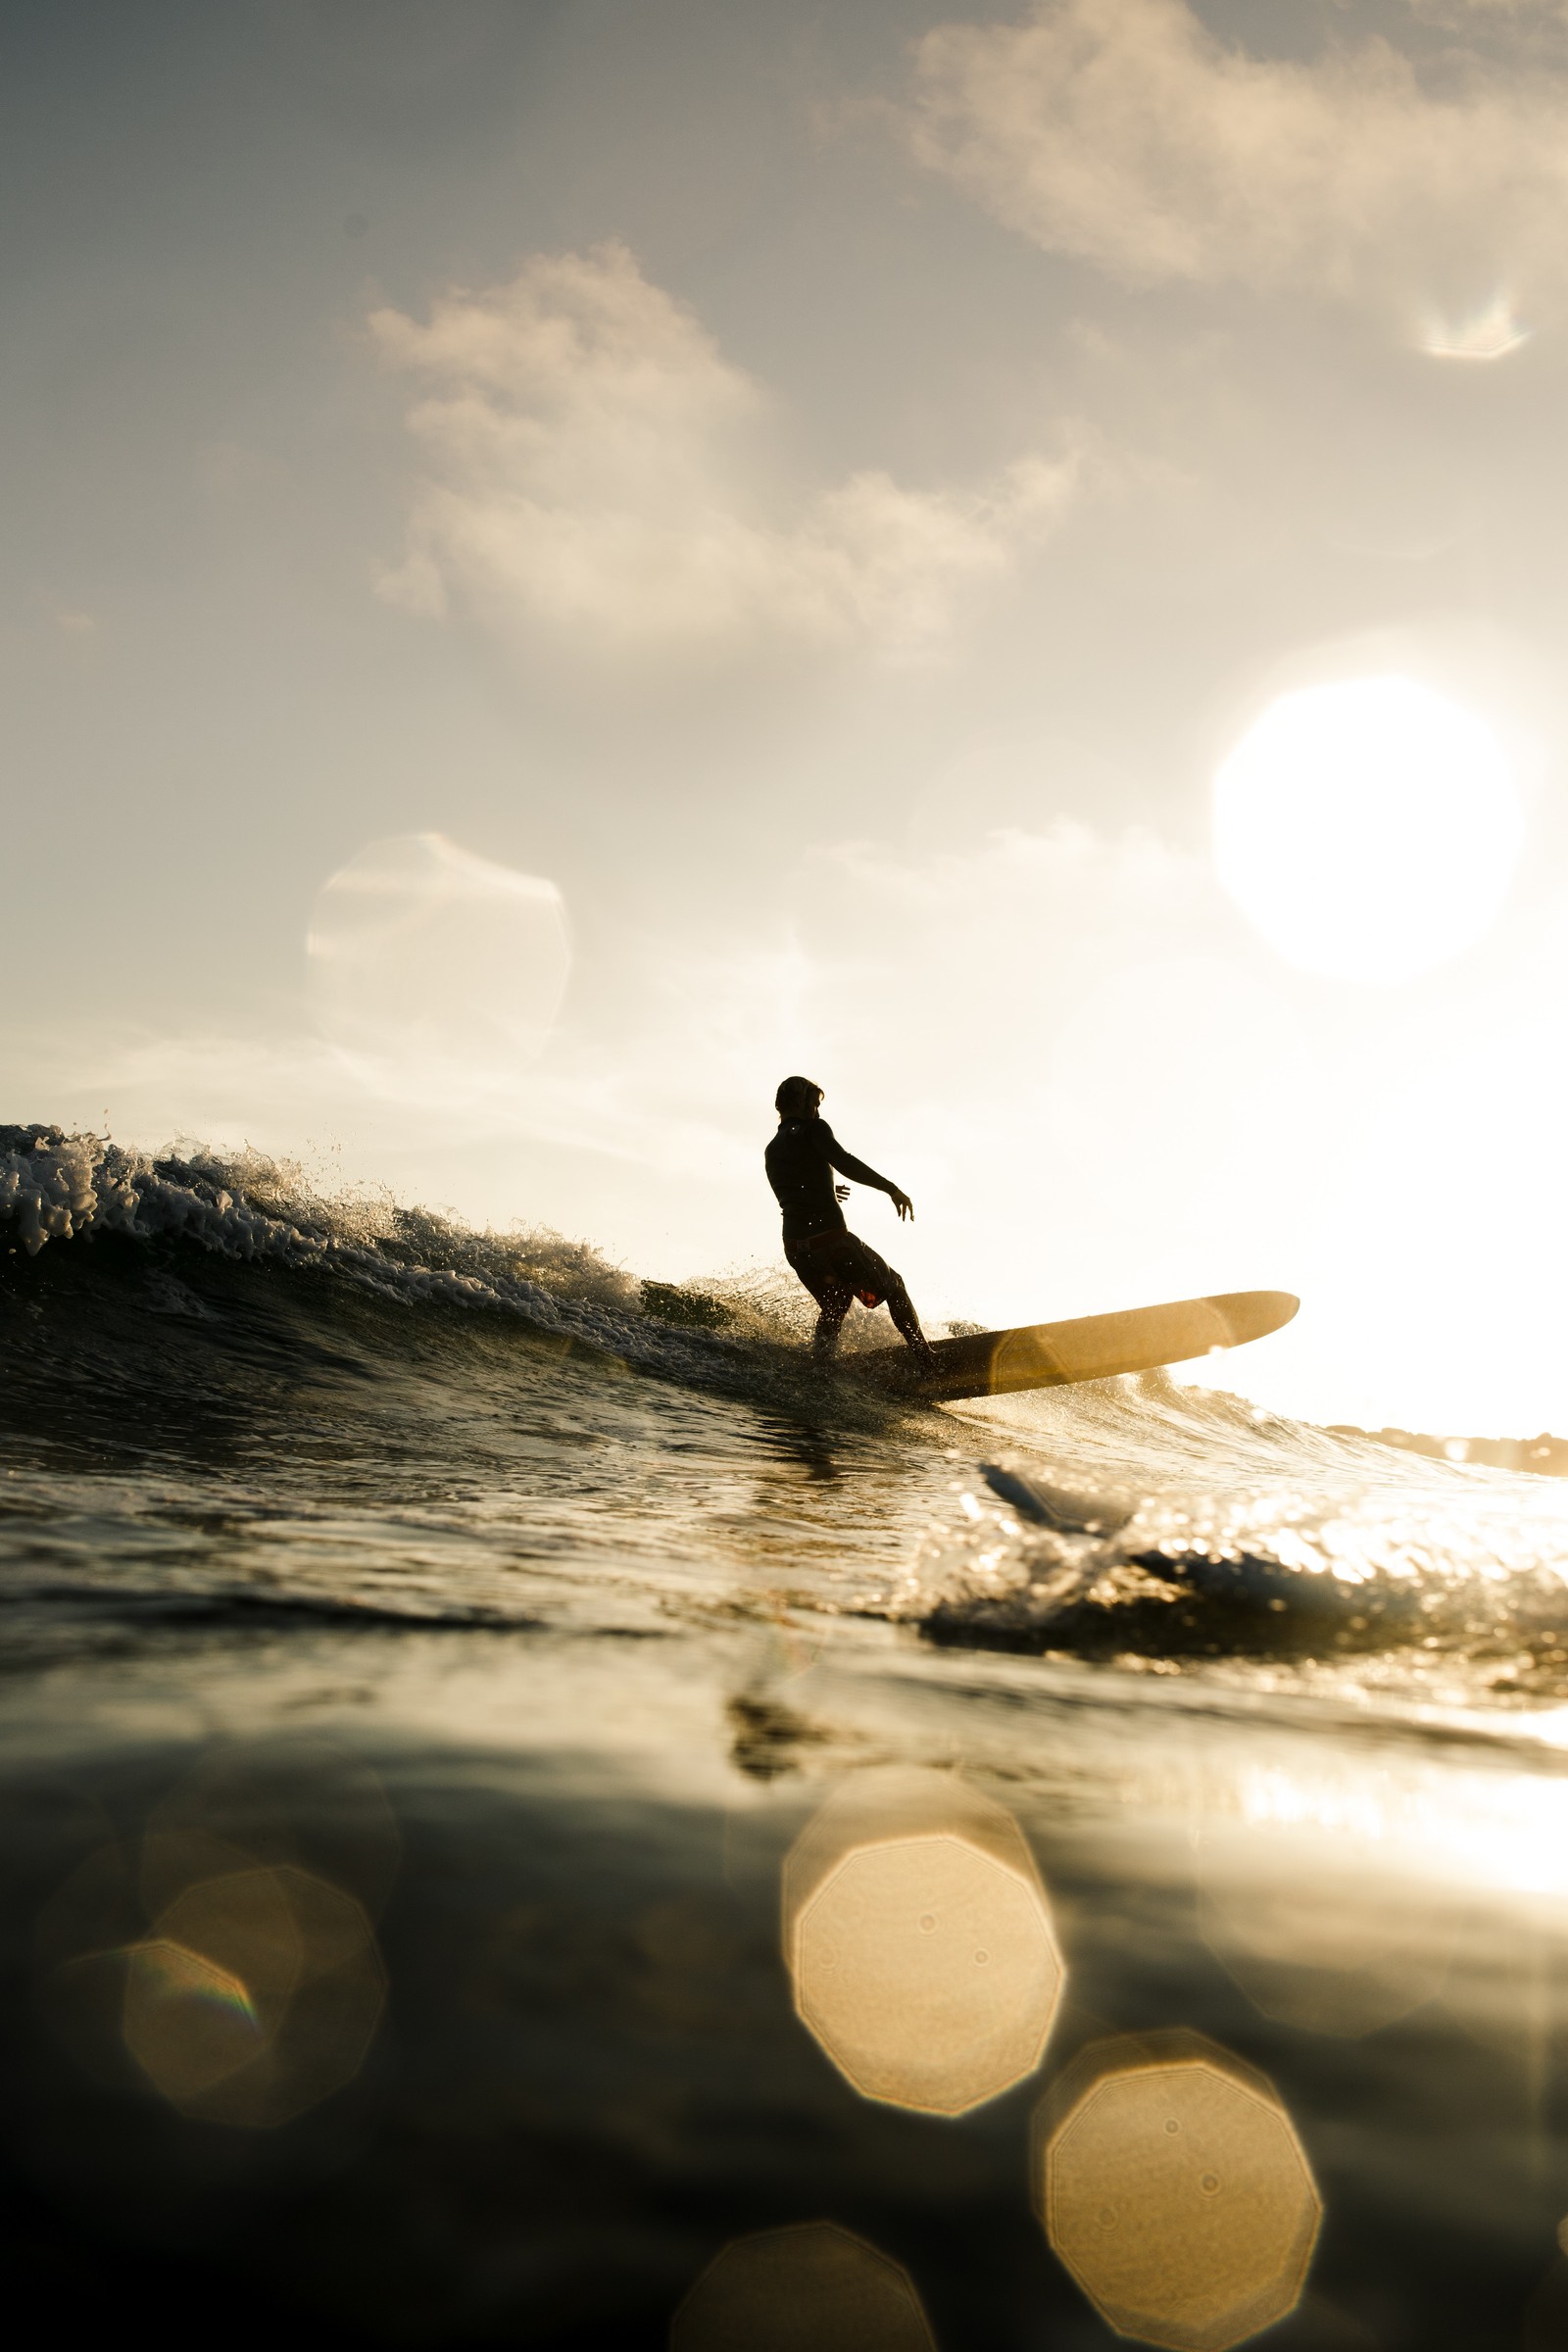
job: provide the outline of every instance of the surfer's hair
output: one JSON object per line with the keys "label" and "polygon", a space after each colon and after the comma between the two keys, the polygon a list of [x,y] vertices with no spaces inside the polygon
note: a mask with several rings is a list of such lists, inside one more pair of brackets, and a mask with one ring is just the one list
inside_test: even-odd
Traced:
{"label": "surfer's hair", "polygon": [[780,1083],[775,1096],[775,1108],[782,1117],[810,1115],[822,1098],[823,1089],[803,1075],[788,1076]]}

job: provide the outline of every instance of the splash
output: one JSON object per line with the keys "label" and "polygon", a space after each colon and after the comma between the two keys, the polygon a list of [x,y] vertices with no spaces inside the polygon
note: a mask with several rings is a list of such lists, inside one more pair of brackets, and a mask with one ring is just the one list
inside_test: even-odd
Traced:
{"label": "splash", "polygon": [[[853,1434],[891,1442],[881,1474],[908,1495],[885,1570],[858,1571],[842,1530],[821,1563],[790,1574],[826,1613],[894,1619],[939,1642],[1113,1661],[1143,1673],[1347,1674],[1361,1690],[1455,1677],[1459,1703],[1568,1697],[1568,1484],[1396,1450],[1364,1437],[1314,1428],[1154,1373],[948,1409],[894,1404],[850,1380],[822,1382],[802,1346],[810,1307],[782,1269],[760,1268],[691,1283],[640,1282],[585,1245],[530,1228],[479,1233],[375,1191],[323,1194],[298,1169],[251,1155],[148,1155],[52,1128],[0,1128],[0,1229],[17,1419],[58,1441],[76,1428],[93,1450],[157,1425],[174,1448],[215,1413],[255,1447],[257,1380],[284,1366],[269,1460],[313,1394],[334,1432],[368,1443],[341,1378],[381,1386],[399,1370],[419,1428],[440,1424],[443,1478],[477,1419],[510,1430],[529,1383],[553,1378],[532,1340],[554,1359],[581,1355],[597,1388],[574,1391],[573,1426],[636,1435],[649,1462],[668,1458],[674,1386],[694,1398],[737,1400],[784,1419],[746,1425],[741,1459],[781,1441],[822,1459]],[[393,1601],[465,1623],[516,1614],[518,1597],[482,1578],[461,1593],[421,1569]],[[696,1495],[682,1552],[727,1541]],[[311,1608],[340,1606],[342,1585],[310,1580]],[[249,1608],[282,1598],[270,1583],[242,1594]],[[860,1341],[873,1346],[886,1326],[866,1315]],[[354,1606],[387,1598],[373,1578]],[[343,1392],[324,1402],[316,1374]]]}
{"label": "splash", "polygon": [[[681,1285],[640,1281],[587,1244],[536,1226],[478,1231],[425,1208],[406,1205],[383,1188],[321,1191],[299,1164],[199,1149],[158,1156],[52,1126],[0,1126],[0,1254],[35,1258],[47,1248],[117,1240],[149,1247],[141,1277],[144,1309],[161,1317],[200,1322],[208,1312],[198,1292],[202,1259],[244,1263],[283,1276],[318,1277],[353,1293],[410,1308],[454,1307],[504,1319],[648,1371],[705,1386],[821,1390],[800,1352],[813,1310],[784,1267],[754,1268]],[[847,1348],[886,1344],[886,1325],[862,1315]],[[888,1415],[861,1392],[837,1399],[846,1413]],[[176,1274],[169,1251],[186,1253]]]}
{"label": "splash", "polygon": [[977,1475],[959,1485],[954,1521],[933,1534],[892,1599],[892,1611],[942,1642],[1104,1657],[1168,1671],[1215,1659],[1357,1661],[1398,1655],[1430,1672],[1460,1662],[1503,1698],[1558,1693],[1568,1668],[1568,1494],[1558,1483],[1421,1457],[1281,1419],[1231,1397],[1184,1389],[1157,1372],[1066,1394],[1035,1409],[1030,1450],[994,1448]]}

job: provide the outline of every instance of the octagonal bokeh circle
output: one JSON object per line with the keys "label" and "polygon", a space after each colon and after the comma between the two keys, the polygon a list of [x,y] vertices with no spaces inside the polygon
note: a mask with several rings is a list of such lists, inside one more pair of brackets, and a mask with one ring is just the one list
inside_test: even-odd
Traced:
{"label": "octagonal bokeh circle", "polygon": [[1223,2052],[1199,2044],[1160,2055],[1133,2045],[1112,2046],[1050,2130],[1043,2165],[1043,2216],[1052,2247],[1103,2319],[1125,2336],[1179,2352],[1224,2352],[1290,2314],[1302,2290],[1321,2220],[1321,2204],[1308,2162],[1286,2110],[1268,2083]]}
{"label": "octagonal bokeh circle", "polygon": [[1057,2006],[1063,1970],[1043,1897],[1036,1886],[958,1835],[898,1838],[854,1850],[831,1872],[802,1912],[796,1929],[795,1971],[799,2013],[836,2066],[867,2097],[934,2113],[957,2114],[1006,2090],[1038,2065]]}

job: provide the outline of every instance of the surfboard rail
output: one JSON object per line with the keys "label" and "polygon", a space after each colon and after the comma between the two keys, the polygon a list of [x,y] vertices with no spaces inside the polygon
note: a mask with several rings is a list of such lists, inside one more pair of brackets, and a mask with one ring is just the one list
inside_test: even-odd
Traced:
{"label": "surfboard rail", "polygon": [[932,1342],[935,1370],[923,1370],[904,1346],[841,1359],[842,1372],[887,1390],[935,1401],[954,1401],[1071,1384],[1164,1367],[1249,1343],[1286,1325],[1298,1310],[1299,1298],[1282,1291],[1250,1291],[1218,1295],[1006,1330],[959,1336]]}

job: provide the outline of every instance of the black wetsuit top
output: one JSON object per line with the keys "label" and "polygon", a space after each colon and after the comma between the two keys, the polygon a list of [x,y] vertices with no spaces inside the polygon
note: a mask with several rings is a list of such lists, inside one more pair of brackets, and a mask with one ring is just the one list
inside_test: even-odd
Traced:
{"label": "black wetsuit top", "polygon": [[823,1233],[847,1230],[845,1217],[834,1192],[833,1172],[892,1195],[894,1185],[839,1146],[828,1123],[815,1114],[784,1121],[763,1154],[767,1176],[783,1211],[783,1239],[787,1244]]}

